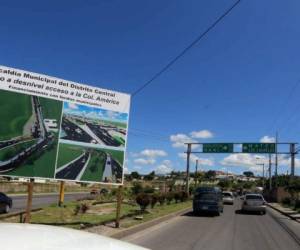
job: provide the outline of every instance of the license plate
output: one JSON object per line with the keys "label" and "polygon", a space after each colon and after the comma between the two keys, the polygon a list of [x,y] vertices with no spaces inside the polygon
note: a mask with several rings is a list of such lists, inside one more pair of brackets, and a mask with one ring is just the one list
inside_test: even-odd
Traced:
{"label": "license plate", "polygon": [[209,208],[206,206],[202,206],[203,211],[204,210],[207,210]]}

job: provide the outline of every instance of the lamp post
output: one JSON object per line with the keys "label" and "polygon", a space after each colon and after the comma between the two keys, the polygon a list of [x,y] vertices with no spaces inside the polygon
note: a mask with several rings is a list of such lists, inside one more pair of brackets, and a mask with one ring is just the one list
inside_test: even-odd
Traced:
{"label": "lamp post", "polygon": [[262,178],[263,184],[263,189],[264,187],[264,163],[257,163],[255,164],[263,167],[263,174]]}
{"label": "lamp post", "polygon": [[[263,188],[264,188],[265,182],[264,178],[265,174],[263,173],[265,173],[264,169],[264,165],[266,164],[263,163],[256,163],[256,165],[262,166],[263,170],[262,180],[263,184]],[[256,157],[257,160],[261,160],[261,158],[260,157]]]}

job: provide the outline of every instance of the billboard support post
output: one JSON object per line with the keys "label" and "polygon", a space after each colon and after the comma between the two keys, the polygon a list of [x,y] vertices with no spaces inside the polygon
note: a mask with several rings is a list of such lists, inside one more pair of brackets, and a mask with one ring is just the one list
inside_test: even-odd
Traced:
{"label": "billboard support post", "polygon": [[121,185],[118,187],[117,198],[117,203],[116,216],[115,227],[118,228],[120,227],[120,217],[121,211],[122,197],[123,185]]}
{"label": "billboard support post", "polygon": [[64,201],[64,194],[65,182],[63,181],[60,182],[59,198],[58,206],[61,207],[63,205]]}
{"label": "billboard support post", "polygon": [[32,202],[33,190],[34,179],[32,178],[30,178],[30,182],[27,184],[28,188],[27,202],[26,211],[25,223],[30,223],[31,215]]}
{"label": "billboard support post", "polygon": [[186,174],[186,192],[189,197],[189,178],[190,172],[189,174],[190,170],[190,157],[192,144],[190,143],[188,143],[187,146],[187,159]]}

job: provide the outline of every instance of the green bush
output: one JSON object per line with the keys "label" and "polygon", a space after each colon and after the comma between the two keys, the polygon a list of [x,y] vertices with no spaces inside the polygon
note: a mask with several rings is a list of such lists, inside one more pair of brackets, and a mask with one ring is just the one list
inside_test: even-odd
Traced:
{"label": "green bush", "polygon": [[182,191],[180,195],[180,201],[183,202],[187,200],[188,198],[188,194],[184,191]]}
{"label": "green bush", "polygon": [[152,194],[156,191],[155,190],[154,188],[150,186],[146,186],[145,188],[144,186],[143,192],[148,194]]}
{"label": "green bush", "polygon": [[160,194],[158,197],[158,201],[162,207],[163,204],[164,205],[166,199],[166,195],[164,194]]}
{"label": "green bush", "polygon": [[291,199],[288,197],[284,198],[284,200],[283,198],[282,203],[286,205],[290,205],[291,203]]}
{"label": "green bush", "polygon": [[159,199],[159,195],[154,193],[154,194],[151,195],[151,208],[154,208]]}
{"label": "green bush", "polygon": [[143,188],[141,184],[142,183],[136,182],[134,182],[132,188],[131,186],[131,191],[133,195],[138,195],[138,194],[143,192]]}
{"label": "green bush", "polygon": [[166,194],[167,205],[168,204],[170,204],[174,198],[174,193],[172,192],[170,192]]}
{"label": "green bush", "polygon": [[299,209],[300,207],[300,200],[296,200],[295,203],[294,209],[295,207],[295,209]]}
{"label": "green bush", "polygon": [[137,195],[136,200],[137,203],[140,207],[142,214],[146,209],[149,204],[150,204],[151,200],[149,195],[144,193],[141,193]]}
{"label": "green bush", "polygon": [[178,203],[181,199],[181,192],[175,192],[174,195],[175,202]]}

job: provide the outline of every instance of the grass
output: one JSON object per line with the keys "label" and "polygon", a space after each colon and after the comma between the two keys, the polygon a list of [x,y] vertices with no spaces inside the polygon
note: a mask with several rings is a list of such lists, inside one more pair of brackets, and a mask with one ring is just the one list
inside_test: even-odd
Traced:
{"label": "grass", "polygon": [[13,157],[19,153],[35,143],[37,141],[35,140],[32,140],[21,143],[5,148],[1,150],[0,151],[0,161],[4,161],[9,159]]}
{"label": "grass", "polygon": [[[38,153],[33,154],[28,160],[17,168],[9,172],[7,175],[14,176],[31,177],[31,176],[47,178],[52,178],[54,177],[56,158],[57,149],[58,141],[58,133],[54,133],[54,139],[48,147],[42,151]],[[58,119],[58,127],[60,127],[60,118],[61,114],[62,102],[50,99],[40,98],[41,105],[44,118]]]}
{"label": "grass", "polygon": [[121,164],[121,166],[123,165],[124,157],[124,152],[122,151],[111,150],[105,149],[106,150],[102,150],[108,153],[116,160]]}
{"label": "grass", "polygon": [[87,168],[84,173],[81,179],[82,180],[87,181],[91,181],[100,182],[102,179],[103,174],[105,165],[105,158],[106,160],[105,154],[101,151],[93,151],[89,162]]}
{"label": "grass", "polygon": [[23,133],[23,128],[27,121],[28,121],[32,114],[31,97],[28,95],[20,94],[2,90],[0,93],[0,140],[4,140],[12,138],[17,136],[21,136]]}
{"label": "grass", "polygon": [[57,163],[57,167],[60,167],[75,159],[81,155],[82,153],[83,155],[83,148],[81,147],[71,145],[60,143],[59,147],[59,151]]}
{"label": "grass", "polygon": [[166,204],[162,206],[158,205],[157,205],[152,209],[148,210],[149,212],[144,214],[142,220],[136,220],[133,218],[127,218],[123,220],[121,224],[123,228],[126,228],[139,224],[167,215],[181,210],[190,208],[193,206],[192,205],[191,201],[185,201],[187,202],[173,203],[172,203],[168,205]]}
{"label": "grass", "polygon": [[[108,221],[114,220],[116,215],[116,203],[111,203],[100,205],[95,206],[91,206],[92,201],[87,201],[81,202],[73,201],[65,203],[65,207],[59,207],[55,204],[46,207],[41,211],[32,213],[31,223],[46,224],[61,226],[63,226],[71,228],[80,229],[82,224],[88,226],[98,225]],[[74,212],[76,205],[81,203],[85,203],[91,207],[85,214],[78,213],[80,214],[76,215],[75,216]],[[138,208],[132,205],[124,204],[122,207],[122,211],[121,216],[128,215],[134,212]],[[13,218],[8,218],[2,221],[9,222],[18,222],[19,218],[17,217],[11,217]],[[109,211],[104,214],[103,211]]]}
{"label": "grass", "polygon": [[63,102],[55,100],[46,98],[39,97],[40,103],[42,107],[44,120],[45,119],[56,119],[58,123],[60,123],[62,108],[62,103]]}
{"label": "grass", "polygon": [[[116,215],[116,203],[108,203],[94,206],[90,205],[96,200],[79,201],[66,202],[64,207],[59,207],[55,204],[46,207],[41,211],[32,213],[31,223],[45,224],[68,227],[71,228],[80,229],[82,225],[89,227],[99,225],[114,220]],[[134,215],[139,213],[139,207],[136,205],[130,205],[124,202],[122,205],[121,215],[124,219],[121,220],[121,225],[124,229],[159,217],[191,207],[191,201],[180,203],[172,203],[169,205],[166,204],[162,206],[156,204],[155,208],[146,210],[149,211],[144,214],[142,220],[135,220]],[[91,208],[84,214],[75,215],[74,212],[76,205],[85,203]],[[4,222],[19,222],[19,217],[18,216],[1,220]]]}

